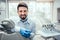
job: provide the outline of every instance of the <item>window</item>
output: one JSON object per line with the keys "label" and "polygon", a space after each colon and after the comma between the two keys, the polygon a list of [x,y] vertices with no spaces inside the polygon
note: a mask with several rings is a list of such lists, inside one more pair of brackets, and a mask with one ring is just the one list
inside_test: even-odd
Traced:
{"label": "window", "polygon": [[[52,20],[52,4],[54,3],[50,2],[41,2],[31,1],[27,2],[29,1],[24,1],[28,4],[29,10],[29,12],[28,17],[35,21],[38,25],[47,24],[45,23],[50,23]],[[17,16],[17,9],[16,11],[17,7],[17,4],[20,2],[9,2],[9,17],[12,16]]]}

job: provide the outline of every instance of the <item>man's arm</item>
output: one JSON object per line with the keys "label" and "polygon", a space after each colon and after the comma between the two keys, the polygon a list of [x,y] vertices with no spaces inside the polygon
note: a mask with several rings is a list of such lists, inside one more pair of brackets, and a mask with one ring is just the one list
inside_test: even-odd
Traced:
{"label": "man's arm", "polygon": [[36,26],[33,22],[31,30],[32,31],[31,34],[30,38],[33,38],[35,36],[36,30]]}

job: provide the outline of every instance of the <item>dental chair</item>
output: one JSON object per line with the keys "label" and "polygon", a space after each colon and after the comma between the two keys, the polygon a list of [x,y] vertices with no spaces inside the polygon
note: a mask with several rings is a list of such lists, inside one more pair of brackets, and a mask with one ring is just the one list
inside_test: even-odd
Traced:
{"label": "dental chair", "polygon": [[3,20],[0,24],[0,40],[20,40],[19,35],[19,33],[15,32],[11,32],[11,29],[13,29],[15,25],[13,21],[9,19],[5,19],[7,20]]}

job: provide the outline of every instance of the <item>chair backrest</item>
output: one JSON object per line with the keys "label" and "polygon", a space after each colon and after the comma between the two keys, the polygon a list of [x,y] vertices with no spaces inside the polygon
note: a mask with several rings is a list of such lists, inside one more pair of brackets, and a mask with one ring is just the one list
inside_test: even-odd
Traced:
{"label": "chair backrest", "polygon": [[0,40],[1,40],[2,36],[2,33],[0,33]]}
{"label": "chair backrest", "polygon": [[1,40],[2,36],[4,32],[0,30],[0,40]]}
{"label": "chair backrest", "polygon": [[17,33],[12,33],[14,34],[3,34],[2,38],[0,39],[3,40],[20,40],[20,39]]}

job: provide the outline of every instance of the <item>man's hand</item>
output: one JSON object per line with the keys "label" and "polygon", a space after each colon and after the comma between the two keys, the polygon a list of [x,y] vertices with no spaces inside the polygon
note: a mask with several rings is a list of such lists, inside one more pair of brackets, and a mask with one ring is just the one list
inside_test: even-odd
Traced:
{"label": "man's hand", "polygon": [[20,30],[20,34],[26,38],[29,38],[31,34],[31,31],[26,29],[27,30],[21,29]]}

